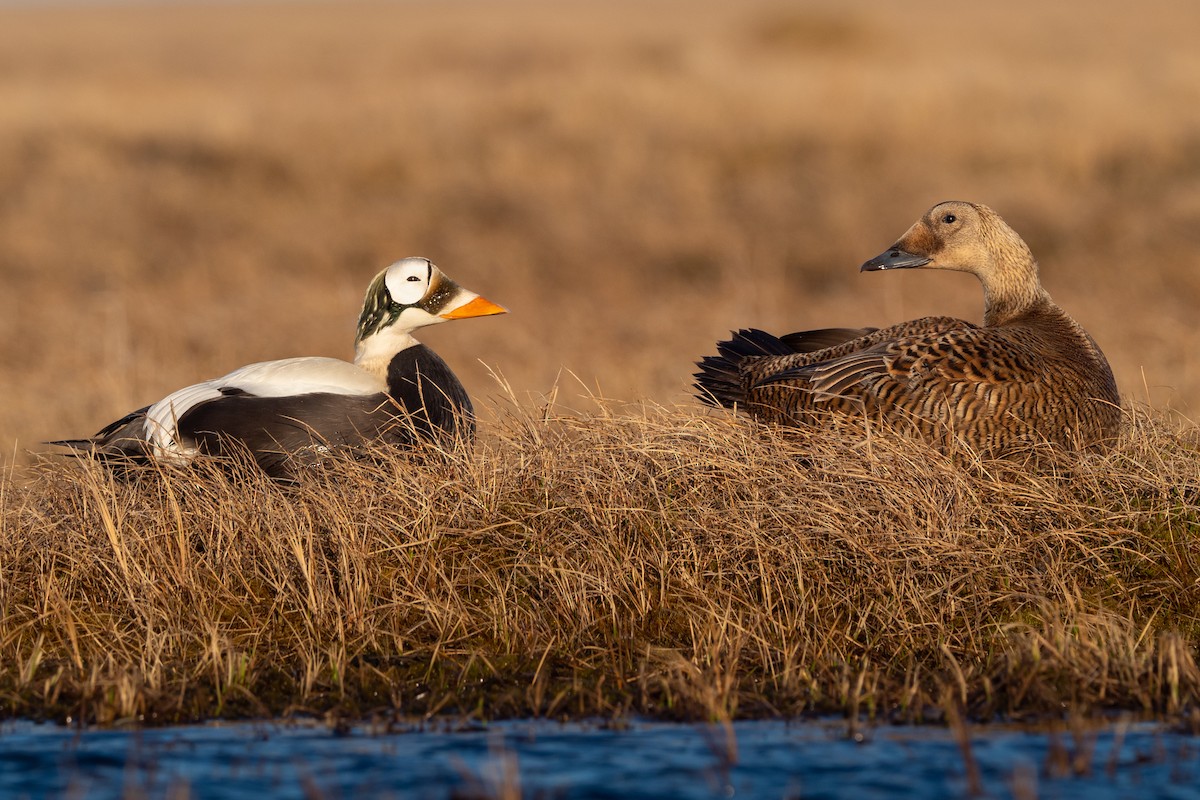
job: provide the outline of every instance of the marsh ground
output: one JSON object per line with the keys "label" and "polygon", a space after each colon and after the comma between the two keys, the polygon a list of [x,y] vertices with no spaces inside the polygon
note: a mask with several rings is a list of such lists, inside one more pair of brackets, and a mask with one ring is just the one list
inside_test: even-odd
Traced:
{"label": "marsh ground", "polygon": [[968,276],[939,274],[859,275],[856,266],[891,243],[930,203],[951,197],[983,201],[999,210],[1032,244],[1050,292],[1103,344],[1126,395],[1191,414],[1200,399],[1200,252],[1200,54],[1192,41],[1200,10],[1184,0],[1152,0],[1134,12],[1119,2],[1005,4],[1004,9],[934,3],[630,2],[562,4],[514,2],[190,5],[0,9],[0,364],[7,386],[0,403],[0,453],[20,461],[44,439],[83,434],[175,388],[259,360],[306,354],[348,356],[361,294],[375,271],[401,255],[426,254],[467,285],[511,308],[511,316],[446,326],[425,334],[481,400],[498,391],[486,367],[502,372],[521,396],[545,394],[567,372],[609,397],[686,403],[692,363],[733,326],[755,325],[774,330],[889,323],[931,312],[979,318],[980,290]]}

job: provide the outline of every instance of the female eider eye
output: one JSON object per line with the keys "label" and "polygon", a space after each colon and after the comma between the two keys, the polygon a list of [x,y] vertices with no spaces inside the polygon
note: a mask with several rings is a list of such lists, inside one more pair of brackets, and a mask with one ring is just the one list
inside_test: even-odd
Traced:
{"label": "female eider eye", "polygon": [[951,224],[956,222],[956,216],[952,214],[946,214],[943,218],[943,222],[947,224]]}

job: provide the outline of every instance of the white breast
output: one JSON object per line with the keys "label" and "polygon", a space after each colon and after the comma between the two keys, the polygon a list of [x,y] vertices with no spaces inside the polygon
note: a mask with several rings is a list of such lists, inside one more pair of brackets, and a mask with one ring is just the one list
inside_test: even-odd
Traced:
{"label": "white breast", "polygon": [[224,376],[180,389],[152,405],[147,411],[143,429],[145,438],[153,447],[156,457],[172,461],[186,461],[196,454],[195,449],[180,444],[177,422],[190,410],[203,403],[216,400],[223,396],[221,389],[236,389],[258,397],[280,397],[317,393],[328,393],[348,395],[368,395],[385,391],[386,384],[382,377],[371,373],[355,365],[338,359],[319,357],[301,357],[246,365]]}

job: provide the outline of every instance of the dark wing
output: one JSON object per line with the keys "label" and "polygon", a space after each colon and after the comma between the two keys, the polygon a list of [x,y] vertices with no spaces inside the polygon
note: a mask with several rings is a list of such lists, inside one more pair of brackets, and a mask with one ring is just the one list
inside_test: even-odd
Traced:
{"label": "dark wing", "polygon": [[229,455],[235,452],[248,452],[265,472],[273,477],[288,477],[291,473],[290,459],[294,454],[323,452],[327,448],[358,445],[375,439],[391,439],[400,444],[412,444],[412,435],[398,421],[400,412],[385,394],[359,395],[316,393],[278,397],[260,397],[235,389],[222,389],[222,397],[196,405],[179,418],[177,425],[181,440],[194,444],[202,452],[213,455]]}

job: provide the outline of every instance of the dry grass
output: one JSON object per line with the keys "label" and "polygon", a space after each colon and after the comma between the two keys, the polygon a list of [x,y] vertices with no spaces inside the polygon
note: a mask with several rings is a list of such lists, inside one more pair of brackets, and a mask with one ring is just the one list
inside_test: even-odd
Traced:
{"label": "dry grass", "polygon": [[590,414],[510,407],[473,453],[376,454],[370,461],[331,461],[295,487],[281,487],[236,464],[147,471],[129,484],[115,483],[91,462],[44,464],[29,484],[5,481],[0,559],[0,687],[9,713],[102,721],[300,712],[501,715],[648,714],[716,719],[822,710],[921,721],[951,702],[979,718],[1125,708],[1148,714],[1182,715],[1200,698],[1195,648],[1200,636],[1200,557],[1194,533],[1200,513],[1200,470],[1196,437],[1139,412],[1121,446],[1109,455],[1050,459],[1037,469],[940,453],[882,431],[860,440],[827,431],[785,432],[679,409],[617,408],[601,403]]}
{"label": "dry grass", "polygon": [[[1116,452],[1024,470],[875,438],[756,430],[683,405],[692,363],[733,326],[780,330],[889,323],[932,312],[979,318],[979,287],[954,275],[856,275],[930,203],[953,196],[992,204],[1031,242],[1050,292],[1100,340],[1128,397],[1193,414],[1199,395],[1200,54],[1193,43],[1200,7],[1186,1],[974,4],[745,2],[463,3],[0,10],[0,371],[0,444],[9,470],[0,486],[0,686],[7,713],[103,720],[273,713],[296,710],[575,714],[638,711],[708,717],[837,709],[919,719],[955,696],[973,716],[1115,706],[1174,715],[1197,700],[1197,464],[1194,433],[1138,410]],[[152,472],[125,486],[80,463],[31,464],[40,440],[85,434],[168,391],[253,361],[305,354],[346,356],[365,281],[392,258],[430,255],[454,278],[513,310],[509,317],[444,326],[424,337],[454,366],[485,411],[476,453],[336,464],[292,490],[240,471]],[[565,368],[605,394],[645,404],[572,415],[539,403]],[[504,400],[484,365],[501,370],[521,401]]]}

